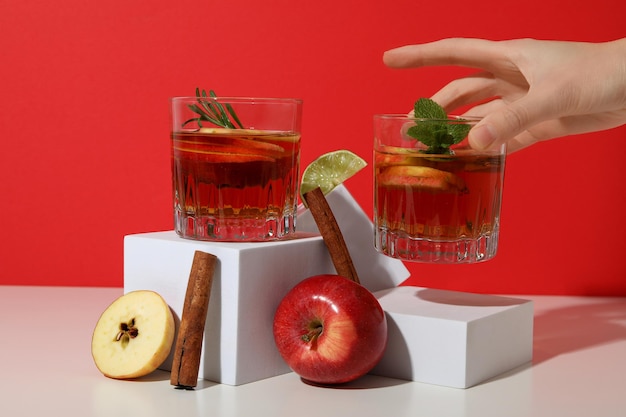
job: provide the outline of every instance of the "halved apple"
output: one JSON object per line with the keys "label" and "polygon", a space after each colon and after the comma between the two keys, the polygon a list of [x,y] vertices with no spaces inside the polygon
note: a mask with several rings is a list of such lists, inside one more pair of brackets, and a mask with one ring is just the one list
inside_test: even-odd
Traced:
{"label": "halved apple", "polygon": [[174,340],[175,328],[174,318],[170,308],[163,298],[157,292],[146,290],[139,290],[130,292],[117,298],[101,315],[94,329],[91,348],[94,361],[98,369],[107,377],[118,379],[128,379],[141,377],[155,371],[165,360],[169,354]]}

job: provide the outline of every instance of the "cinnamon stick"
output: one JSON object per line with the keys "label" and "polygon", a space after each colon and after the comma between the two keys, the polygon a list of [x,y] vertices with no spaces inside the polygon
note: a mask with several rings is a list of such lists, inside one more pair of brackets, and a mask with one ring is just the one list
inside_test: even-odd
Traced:
{"label": "cinnamon stick", "polygon": [[195,251],[187,288],[180,325],[175,346],[170,383],[180,388],[191,389],[197,385],[203,338],[214,271],[217,260],[217,257],[211,254],[199,251]]}
{"label": "cinnamon stick", "polygon": [[333,213],[321,189],[318,187],[306,193],[303,196],[314,219],[321,235],[327,247],[337,274],[345,277],[357,283],[360,283],[358,276],[341,231]]}

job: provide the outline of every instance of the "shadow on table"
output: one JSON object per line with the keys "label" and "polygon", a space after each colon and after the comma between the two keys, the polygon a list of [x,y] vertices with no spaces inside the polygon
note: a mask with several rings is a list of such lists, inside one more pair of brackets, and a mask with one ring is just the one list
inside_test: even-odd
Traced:
{"label": "shadow on table", "polygon": [[301,381],[306,384],[312,386],[326,389],[351,390],[383,388],[411,383],[411,381],[390,378],[368,374],[353,381],[341,384],[330,385],[314,383],[301,378]]}
{"label": "shadow on table", "polygon": [[569,307],[557,308],[535,315],[534,328],[533,365],[540,363],[560,355],[595,346],[626,339],[626,302],[622,299],[605,299],[597,302]]}
{"label": "shadow on table", "polygon": [[[157,370],[145,376],[131,380],[129,381],[145,382],[149,382],[170,381],[171,377],[171,372],[158,369]],[[178,387],[172,386],[172,389],[183,390],[199,390],[209,388],[216,385],[219,385],[219,383],[212,381],[202,379],[198,379],[197,386],[189,389],[182,387]]]}

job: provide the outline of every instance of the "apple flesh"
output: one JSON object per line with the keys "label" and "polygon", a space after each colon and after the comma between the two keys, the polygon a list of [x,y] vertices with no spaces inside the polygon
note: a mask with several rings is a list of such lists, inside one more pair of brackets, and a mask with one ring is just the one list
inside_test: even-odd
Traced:
{"label": "apple flesh", "polygon": [[282,357],[292,370],[305,380],[321,384],[337,384],[352,381],[366,374],[378,363],[384,352],[387,341],[387,324],[384,312],[377,299],[364,287],[340,275],[319,275],[303,280],[290,290],[280,303],[274,316],[273,331],[276,345]]}

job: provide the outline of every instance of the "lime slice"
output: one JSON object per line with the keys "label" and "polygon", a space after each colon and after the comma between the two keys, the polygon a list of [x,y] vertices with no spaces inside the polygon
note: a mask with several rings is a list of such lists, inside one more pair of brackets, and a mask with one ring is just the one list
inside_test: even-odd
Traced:
{"label": "lime slice", "polygon": [[[319,187],[325,196],[331,191],[338,185],[350,178],[368,164],[362,158],[348,150],[338,150],[324,154],[309,164],[303,172],[300,190],[301,197],[306,193],[318,187]],[[303,203],[306,205],[304,198],[302,198]]]}

